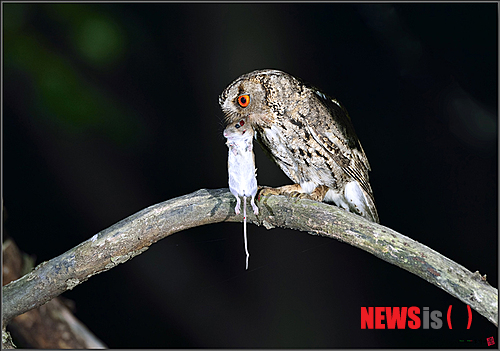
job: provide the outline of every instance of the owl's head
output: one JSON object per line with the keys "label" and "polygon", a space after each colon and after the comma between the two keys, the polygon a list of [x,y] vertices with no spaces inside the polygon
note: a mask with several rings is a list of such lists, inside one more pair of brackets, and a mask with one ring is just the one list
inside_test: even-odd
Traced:
{"label": "owl's head", "polygon": [[276,112],[278,97],[285,87],[287,89],[289,79],[293,78],[284,72],[277,70],[268,69],[264,70],[258,70],[242,75],[232,82],[228,86],[222,93],[219,98],[219,103],[225,115],[226,123],[230,124],[238,122],[242,118],[247,118],[250,124],[255,127],[261,127],[274,121]]}

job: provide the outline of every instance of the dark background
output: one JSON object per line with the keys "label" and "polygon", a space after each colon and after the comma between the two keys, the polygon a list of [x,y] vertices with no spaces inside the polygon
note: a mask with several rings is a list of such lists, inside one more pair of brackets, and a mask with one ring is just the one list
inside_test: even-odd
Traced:
{"label": "dark background", "polygon": [[[122,219],[146,207],[203,188],[227,188],[227,149],[222,136],[223,116],[218,105],[218,94],[237,76],[256,69],[277,68],[301,78],[340,100],[349,112],[372,167],[370,175],[381,223],[430,247],[471,270],[487,274],[489,283],[497,288],[497,202],[498,4],[479,4],[183,4],[161,3],[139,4],[3,4],[4,46],[3,123],[3,197],[7,215],[4,234],[13,237],[22,250],[37,257],[37,264],[58,255]],[[76,302],[76,315],[110,347],[157,348],[242,348],[486,347],[486,337],[497,336],[497,328],[473,310],[472,327],[467,331],[466,305],[434,286],[363,251],[337,241],[288,230],[249,226],[250,269],[245,271],[242,224],[224,223],[183,231],[157,243],[141,256],[93,278],[63,295]],[[443,311],[443,323],[450,303],[454,329],[428,330],[360,330],[361,306],[418,306]],[[257,146],[258,184],[277,186],[291,183]]]}

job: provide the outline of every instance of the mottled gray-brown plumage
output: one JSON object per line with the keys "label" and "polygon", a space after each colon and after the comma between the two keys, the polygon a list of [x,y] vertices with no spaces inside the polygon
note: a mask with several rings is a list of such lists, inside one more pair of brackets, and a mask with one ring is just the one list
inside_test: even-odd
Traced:
{"label": "mottled gray-brown plumage", "polygon": [[245,117],[256,132],[256,138],[265,151],[295,184],[275,189],[265,189],[265,193],[288,194],[311,198],[331,203],[375,222],[379,221],[368,176],[370,165],[356,134],[348,113],[338,101],[328,97],[316,89],[282,71],[269,69],[255,71],[242,75],[230,84],[220,95],[219,102],[229,124],[235,123]]}

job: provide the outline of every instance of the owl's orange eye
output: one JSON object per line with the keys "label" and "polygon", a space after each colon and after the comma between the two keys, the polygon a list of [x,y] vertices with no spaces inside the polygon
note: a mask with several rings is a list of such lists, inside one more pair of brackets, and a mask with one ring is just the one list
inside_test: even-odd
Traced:
{"label": "owl's orange eye", "polygon": [[248,95],[240,95],[237,100],[239,105],[242,107],[247,107],[250,101],[250,96]]}

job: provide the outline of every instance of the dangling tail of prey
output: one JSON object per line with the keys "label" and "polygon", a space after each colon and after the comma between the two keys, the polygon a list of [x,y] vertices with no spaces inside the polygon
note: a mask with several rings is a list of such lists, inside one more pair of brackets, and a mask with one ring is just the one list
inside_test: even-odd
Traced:
{"label": "dangling tail of prey", "polygon": [[244,241],[246,256],[246,270],[248,270],[249,256],[247,241],[247,222],[246,207],[246,203],[247,197],[245,196],[243,196],[243,209],[244,229]]}

